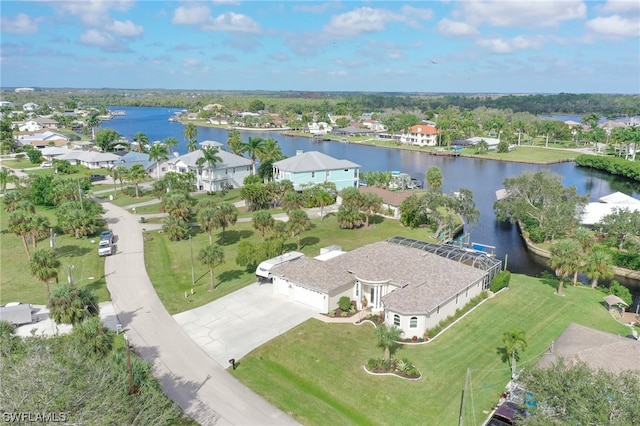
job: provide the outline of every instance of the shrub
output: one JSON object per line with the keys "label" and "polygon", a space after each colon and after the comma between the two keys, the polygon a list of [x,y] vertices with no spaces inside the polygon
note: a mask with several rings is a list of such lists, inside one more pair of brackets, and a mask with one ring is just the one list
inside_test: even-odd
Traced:
{"label": "shrub", "polygon": [[335,317],[336,313],[336,312],[337,311],[333,310],[329,312],[329,316],[331,317]]}
{"label": "shrub", "polygon": [[380,366],[380,359],[370,358],[367,363],[367,369],[371,371],[375,370],[376,369]]}
{"label": "shrub", "polygon": [[338,303],[338,307],[343,311],[349,311],[350,307],[352,306],[350,298],[347,296],[343,296],[339,299]]}
{"label": "shrub", "polygon": [[508,271],[501,271],[493,278],[490,284],[490,290],[495,293],[509,285],[511,273]]}
{"label": "shrub", "polygon": [[410,364],[403,360],[399,360],[397,361],[396,362],[396,368],[397,370],[402,372],[406,372],[411,366]]}
{"label": "shrub", "polygon": [[342,316],[340,317],[346,317],[350,314],[349,313],[348,311],[342,311],[340,315]]}

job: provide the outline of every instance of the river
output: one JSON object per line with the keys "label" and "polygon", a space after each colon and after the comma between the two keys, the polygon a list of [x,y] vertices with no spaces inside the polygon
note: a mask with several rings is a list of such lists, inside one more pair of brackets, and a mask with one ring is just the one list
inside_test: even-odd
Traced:
{"label": "river", "polygon": [[[473,229],[469,230],[472,241],[496,246],[496,255],[508,262],[508,270],[537,277],[547,267],[545,261],[527,251],[515,226],[495,221],[493,209],[495,191],[503,187],[504,179],[522,174],[526,170],[536,171],[545,168],[560,175],[565,186],[575,185],[580,194],[590,194],[591,201],[596,201],[599,197],[618,191],[640,199],[640,187],[635,183],[597,171],[577,167],[572,163],[561,163],[545,166],[471,158],[434,156],[415,151],[331,142],[315,142],[309,138],[284,136],[277,132],[242,132],[244,141],[250,136],[270,137],[278,141],[285,155],[292,156],[298,150],[308,151],[317,150],[333,157],[350,160],[361,165],[361,171],[402,171],[422,181],[427,167],[438,166],[443,172],[443,191],[450,192],[463,188],[471,189],[478,209],[481,213],[479,221]],[[175,136],[179,141],[178,152],[183,155],[187,150],[182,132],[184,127],[181,123],[167,121],[178,110],[168,108],[124,107],[108,107],[126,112],[126,116],[101,123],[101,128],[109,127],[132,141],[134,133],[141,132],[146,134],[150,142]],[[223,129],[198,127],[197,141],[213,140],[226,144],[228,131]]]}

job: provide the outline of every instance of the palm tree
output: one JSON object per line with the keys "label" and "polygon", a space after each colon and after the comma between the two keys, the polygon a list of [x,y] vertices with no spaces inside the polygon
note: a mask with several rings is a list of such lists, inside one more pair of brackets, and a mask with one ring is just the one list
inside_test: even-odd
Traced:
{"label": "palm tree", "polygon": [[518,146],[521,145],[521,136],[524,131],[525,131],[526,123],[521,119],[517,119],[513,124],[518,134]]}
{"label": "palm tree", "polygon": [[215,212],[214,219],[217,225],[222,228],[221,243],[224,244],[224,240],[225,230],[227,227],[232,226],[237,222],[238,216],[238,210],[232,203],[224,202],[217,208]]}
{"label": "palm tree", "polygon": [[597,287],[599,280],[602,279],[606,280],[611,279],[615,276],[612,269],[613,261],[611,256],[609,253],[602,251],[592,251],[587,255],[584,267],[587,278],[591,280],[591,287],[593,288]]}
{"label": "palm tree", "polygon": [[157,180],[161,179],[160,178],[160,162],[169,159],[168,155],[167,148],[164,144],[160,143],[156,143],[151,146],[148,154],[151,161],[156,161],[157,176]]}
{"label": "palm tree", "polygon": [[73,324],[79,324],[84,320],[91,317],[97,317],[99,313],[99,309],[96,296],[86,287],[77,287],[67,284],[63,284],[55,287],[48,302],[51,317],[58,323]]}
{"label": "palm tree", "polygon": [[128,169],[123,166],[119,165],[119,166],[114,167],[111,174],[114,180],[114,191],[116,187],[116,179],[120,181],[121,187],[121,192],[123,189],[123,184],[124,182],[127,178],[128,173]]}
{"label": "palm tree", "polygon": [[140,152],[144,152],[145,148],[149,141],[147,135],[142,132],[138,132],[134,135],[133,140],[137,143],[138,147],[138,151]]}
{"label": "palm tree", "polygon": [[183,220],[187,220],[191,212],[192,201],[187,193],[172,191],[163,199],[163,210],[171,217]]}
{"label": "palm tree", "polygon": [[489,144],[483,139],[482,139],[475,145],[476,153],[482,155],[488,152],[489,148]]}
{"label": "palm tree", "polygon": [[179,143],[178,139],[174,137],[167,137],[163,142],[164,144],[167,148],[170,154],[173,154],[173,147],[177,146]]}
{"label": "palm tree", "polygon": [[576,241],[568,239],[563,239],[555,242],[550,248],[551,256],[549,260],[549,265],[554,271],[559,280],[557,292],[558,295],[563,295],[563,281],[570,275],[580,268],[580,263],[581,249],[579,245]]}
{"label": "palm tree", "polygon": [[139,184],[145,180],[147,176],[143,164],[134,164],[128,169],[127,174],[127,179],[134,183],[135,188],[136,198],[139,198]]}
{"label": "palm tree", "polygon": [[4,194],[8,183],[15,182],[17,177],[16,178],[15,173],[12,169],[5,167],[0,167],[0,193]]}
{"label": "palm tree", "polygon": [[92,111],[89,116],[85,119],[87,125],[91,130],[92,140],[95,140],[95,128],[99,126],[100,125],[99,112],[97,111]]}
{"label": "palm tree", "polygon": [[305,200],[302,194],[294,190],[286,191],[281,200],[281,205],[287,214],[289,214],[293,211],[302,208],[305,204]]}
{"label": "palm tree", "polygon": [[30,215],[28,223],[29,229],[29,233],[31,237],[33,248],[36,249],[37,247],[37,240],[48,235],[50,231],[50,226],[48,218],[38,214]]}
{"label": "palm tree", "polygon": [[337,220],[341,229],[352,229],[360,227],[363,223],[363,214],[357,208],[347,205],[343,203],[339,208],[337,215]]}
{"label": "palm tree", "polygon": [[199,209],[197,215],[197,219],[200,226],[204,231],[208,233],[209,237],[209,243],[212,244],[212,231],[216,228],[217,224],[216,219],[216,215],[217,211],[215,207],[205,207]]}
{"label": "palm tree", "polygon": [[234,129],[228,133],[227,145],[228,145],[230,151],[236,155],[242,155],[244,151],[244,144],[242,141],[241,135],[239,131]]}
{"label": "palm tree", "polygon": [[371,215],[380,211],[382,204],[382,198],[376,194],[370,193],[363,193],[361,197],[361,209],[363,210],[365,217],[365,228],[369,228],[369,220]]}
{"label": "palm tree", "polygon": [[439,190],[442,186],[443,180],[443,176],[441,171],[439,167],[435,166],[432,166],[427,169],[426,174],[426,181],[429,189],[434,190]]}
{"label": "palm tree", "polygon": [[274,227],[274,219],[268,211],[262,210],[255,213],[252,220],[254,229],[258,230],[261,233],[262,241],[264,241],[266,232]]}
{"label": "palm tree", "polygon": [[392,354],[393,355],[400,345],[398,342],[401,338],[402,330],[395,326],[387,327],[381,327],[376,328],[376,336],[378,340],[378,347],[382,348],[384,352],[384,359],[387,360],[391,359]]}
{"label": "palm tree", "polygon": [[[587,228],[583,227],[578,227],[572,231],[571,238],[578,242],[581,248],[581,259],[585,259],[587,255],[591,252],[596,241],[594,232]],[[573,278],[573,285],[576,286],[578,277],[578,270],[575,270]],[[585,263],[581,262],[581,267]]]}
{"label": "palm tree", "polygon": [[311,228],[311,222],[306,212],[302,209],[298,209],[293,211],[289,215],[289,219],[287,225],[291,233],[291,235],[297,237],[297,249],[300,250],[301,246],[301,233]]}
{"label": "palm tree", "polygon": [[209,267],[210,273],[210,290],[215,290],[214,273],[214,267],[224,262],[224,253],[221,247],[216,244],[210,244],[201,249],[198,255],[198,260],[202,263]]}
{"label": "palm tree", "polygon": [[248,142],[244,144],[243,152],[246,152],[252,161],[252,174],[255,175],[256,173],[256,159],[264,152],[265,143],[263,139],[259,137],[249,137]]}
{"label": "palm tree", "polygon": [[502,337],[502,341],[505,346],[505,350],[509,364],[512,369],[512,379],[515,374],[515,364],[520,358],[520,352],[524,352],[527,348],[528,344],[525,332],[517,328],[503,333]]}
{"label": "palm tree", "polygon": [[196,140],[198,132],[197,127],[192,123],[188,123],[183,130],[183,134],[188,144],[188,151],[191,152],[197,150],[197,145]]}
{"label": "palm tree", "polygon": [[324,217],[323,213],[324,207],[334,202],[333,196],[326,190],[320,187],[316,187],[316,189],[314,189],[313,198],[316,204],[320,206],[320,211],[321,221],[323,221]]}
{"label": "palm tree", "polygon": [[8,230],[13,233],[22,238],[24,248],[30,260],[31,258],[31,254],[28,245],[27,241],[27,237],[30,233],[29,219],[30,215],[26,211],[22,210],[16,210],[9,215],[8,222]]}
{"label": "palm tree", "polygon": [[279,144],[274,138],[269,138],[264,141],[264,145],[261,152],[258,153],[258,158],[261,163],[269,161],[275,162],[280,160],[284,158],[281,148]]}
{"label": "palm tree", "polygon": [[54,252],[50,249],[42,248],[33,252],[33,255],[30,262],[30,270],[33,276],[45,283],[46,291],[46,299],[49,300],[50,292],[49,281],[55,279],[57,283],[58,277],[58,270],[60,266],[60,261],[56,258]]}
{"label": "palm tree", "polygon": [[98,316],[92,316],[76,324],[73,329],[72,336],[78,339],[84,348],[88,348],[92,354],[99,356],[104,356],[110,353],[113,347],[113,333],[105,326],[102,323]]}
{"label": "palm tree", "polygon": [[218,163],[222,163],[222,158],[217,155],[219,151],[218,147],[206,147],[202,149],[202,157],[198,158],[196,162],[197,166],[201,167],[206,163],[210,180],[210,191],[213,191],[213,171]]}

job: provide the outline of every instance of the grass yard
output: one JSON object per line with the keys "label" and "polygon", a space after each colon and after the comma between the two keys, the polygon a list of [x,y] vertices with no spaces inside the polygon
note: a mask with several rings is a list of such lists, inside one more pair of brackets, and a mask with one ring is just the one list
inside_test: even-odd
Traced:
{"label": "grass yard", "polygon": [[564,149],[539,147],[531,146],[518,146],[514,151],[503,153],[498,153],[494,151],[490,151],[486,154],[482,155],[475,154],[475,148],[466,148],[461,151],[463,156],[482,158],[497,160],[521,162],[540,164],[546,164],[559,162],[572,161],[581,153]]}
{"label": "grass yard", "polygon": [[402,347],[396,354],[396,358],[406,358],[420,369],[423,375],[421,380],[413,382],[393,377],[377,377],[366,374],[362,367],[369,358],[382,357],[371,325],[328,324],[312,319],[260,347],[241,360],[237,370],[229,370],[241,381],[276,406],[306,426],[331,424],[354,425],[401,425],[420,424],[449,425],[458,424],[461,396],[469,368],[471,386],[467,390],[464,411],[465,424],[479,425],[487,418],[483,411],[493,408],[510,377],[510,368],[501,355],[501,334],[517,327],[526,331],[529,346],[517,367],[532,366],[571,322],[623,335],[629,334],[629,328],[614,321],[603,306],[601,293],[592,289],[568,287],[564,298],[554,295],[556,281],[517,275],[513,275],[511,289],[487,301],[453,327],[428,344]]}
{"label": "grass yard", "polygon": [[[3,211],[0,215],[0,246],[2,254],[0,272],[0,304],[15,301],[34,304],[46,304],[45,284],[31,275],[29,268],[29,260],[20,237],[8,232],[7,228],[8,214]],[[69,264],[74,266],[73,275],[78,286],[88,286],[93,290],[100,302],[110,300],[106,285],[106,279],[104,275],[104,259],[97,255],[97,237],[91,238],[77,238],[65,235],[57,235],[56,240],[56,249],[61,265],[59,272],[59,282],[66,282]],[[55,209],[36,208],[37,213],[47,216],[51,224],[56,224]],[[49,237],[38,240],[37,248],[49,247]],[[51,287],[56,285],[52,282]]]}
{"label": "grass yard", "polygon": [[[225,262],[215,269],[216,290],[208,291],[210,283],[208,268],[197,261],[198,251],[208,243],[208,234],[195,227],[196,234],[192,239],[194,263],[195,286],[192,286],[191,267],[191,252],[189,240],[174,242],[158,231],[147,231],[145,245],[145,260],[148,273],[158,295],[169,312],[173,314],[198,307],[247,285],[255,282],[255,269],[239,267],[235,262],[239,241],[247,239],[257,242],[261,240],[259,233],[255,232],[250,221],[237,224],[226,231],[224,244]],[[434,241],[431,237],[431,231],[427,229],[416,230],[403,227],[395,220],[378,217],[372,219],[373,226],[369,229],[345,230],[339,228],[335,216],[331,215],[322,220],[312,219],[313,228],[301,234],[302,251],[309,256],[318,256],[321,247],[335,244],[347,251],[397,235],[428,241]],[[296,241],[291,238],[286,241],[286,251],[297,250]],[[214,242],[220,244],[221,230],[214,234]],[[183,293],[190,292],[193,287],[195,294],[185,298]]]}

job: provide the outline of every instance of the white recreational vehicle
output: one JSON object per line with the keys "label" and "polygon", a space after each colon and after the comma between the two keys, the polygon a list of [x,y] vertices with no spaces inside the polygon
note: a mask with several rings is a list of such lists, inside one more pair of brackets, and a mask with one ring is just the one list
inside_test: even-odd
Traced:
{"label": "white recreational vehicle", "polygon": [[259,282],[272,282],[272,276],[271,271],[273,267],[287,263],[304,257],[303,253],[293,251],[264,261],[259,264],[256,270],[256,275]]}

